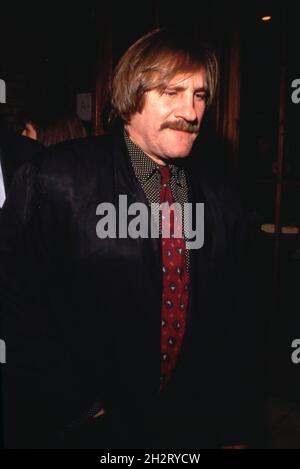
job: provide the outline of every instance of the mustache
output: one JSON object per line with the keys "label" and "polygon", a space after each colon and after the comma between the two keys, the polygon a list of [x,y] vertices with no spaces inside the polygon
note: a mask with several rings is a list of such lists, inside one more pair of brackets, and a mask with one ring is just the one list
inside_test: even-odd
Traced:
{"label": "mustache", "polygon": [[167,129],[167,128],[175,130],[184,131],[191,133],[198,133],[199,129],[199,126],[198,121],[196,121],[192,123],[184,121],[173,122],[171,121],[166,121],[160,125],[160,130]]}

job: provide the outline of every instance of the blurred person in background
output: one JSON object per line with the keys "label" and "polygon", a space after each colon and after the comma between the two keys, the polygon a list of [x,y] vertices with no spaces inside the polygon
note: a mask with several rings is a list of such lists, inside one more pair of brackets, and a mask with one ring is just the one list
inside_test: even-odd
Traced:
{"label": "blurred person in background", "polygon": [[22,120],[22,135],[38,141],[47,147],[51,145],[59,143],[63,141],[86,137],[87,133],[85,128],[81,121],[75,112],[69,109],[52,106],[45,106],[41,107],[34,107],[30,110],[25,111]]}

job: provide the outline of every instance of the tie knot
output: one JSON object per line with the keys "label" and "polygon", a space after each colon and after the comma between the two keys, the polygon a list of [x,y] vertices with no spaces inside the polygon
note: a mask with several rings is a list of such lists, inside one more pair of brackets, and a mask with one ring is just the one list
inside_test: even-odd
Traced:
{"label": "tie knot", "polygon": [[170,168],[167,164],[167,166],[160,166],[158,167],[161,177],[161,184],[169,184],[170,178]]}

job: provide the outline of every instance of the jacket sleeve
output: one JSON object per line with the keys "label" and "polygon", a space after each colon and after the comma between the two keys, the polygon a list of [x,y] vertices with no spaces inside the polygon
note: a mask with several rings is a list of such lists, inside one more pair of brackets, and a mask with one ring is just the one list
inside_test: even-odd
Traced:
{"label": "jacket sleeve", "polygon": [[[48,300],[51,288],[50,284],[51,272],[50,253],[44,241],[46,227],[41,227],[39,218],[40,202],[37,187],[37,170],[33,165],[27,164],[21,168],[14,179],[12,187],[1,214],[0,225],[0,287],[1,309],[1,336],[6,344],[6,364],[2,366],[2,381],[4,442],[6,447],[38,447],[45,444],[55,413],[54,403],[58,385],[58,381],[53,380],[53,369],[57,368],[64,354],[55,341],[51,323],[51,304]],[[48,244],[51,239],[51,232],[49,231]]]}
{"label": "jacket sleeve", "polygon": [[72,152],[64,147],[52,155],[36,163],[22,166],[15,177],[0,217],[0,281],[1,325],[0,338],[6,342],[6,364],[1,366],[2,376],[4,443],[6,447],[52,447],[59,443],[54,441],[63,429],[79,418],[84,421],[86,412],[98,398],[92,384],[86,378],[87,368],[82,361],[82,349],[78,345],[78,340],[82,340],[80,328],[76,323],[74,308],[75,299],[69,293],[68,281],[72,267],[67,261],[69,245],[67,241],[72,209],[70,192],[73,188],[72,171],[64,171],[63,156],[72,157]]}

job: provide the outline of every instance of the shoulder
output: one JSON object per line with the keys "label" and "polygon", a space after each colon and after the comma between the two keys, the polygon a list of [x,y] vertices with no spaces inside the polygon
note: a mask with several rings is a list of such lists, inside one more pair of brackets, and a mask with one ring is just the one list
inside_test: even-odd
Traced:
{"label": "shoulder", "polygon": [[192,164],[192,177],[199,188],[200,194],[203,198],[206,209],[219,229],[222,226],[228,229],[235,229],[235,227],[244,225],[247,221],[249,216],[247,206],[243,198],[243,193],[239,179],[230,171],[228,161],[227,155],[220,151],[214,151],[214,147],[205,148],[205,152],[201,151],[197,154],[193,155]]}
{"label": "shoulder", "polygon": [[79,210],[99,187],[107,188],[111,183],[113,169],[114,151],[122,151],[116,143],[116,137],[109,136],[93,137],[65,142],[55,145],[43,150],[33,161],[23,164],[16,173],[6,201],[6,213],[18,214],[23,224],[27,223],[41,207],[52,207],[55,211],[63,213],[64,209],[72,208],[73,212]]}
{"label": "shoulder", "polygon": [[56,194],[68,192],[71,195],[76,196],[77,191],[82,193],[86,190],[89,190],[96,184],[100,174],[107,174],[112,167],[113,154],[114,150],[114,137],[108,136],[100,136],[63,142],[48,148],[43,152],[39,161],[35,161],[36,183],[43,194],[51,196],[53,190]]}
{"label": "shoulder", "polygon": [[193,165],[192,171],[196,176],[198,183],[201,187],[207,199],[221,206],[241,203],[241,190],[239,181],[226,167],[223,160],[214,156],[210,158],[208,157],[203,158]]}
{"label": "shoulder", "polygon": [[106,157],[110,157],[113,150],[113,141],[111,137],[107,136],[99,136],[101,137],[96,137],[72,140],[64,142],[51,146],[44,150],[38,169],[40,175],[53,174],[59,176],[59,174],[67,173],[71,176],[74,172],[78,171],[79,172],[93,169],[93,167],[105,162]]}

